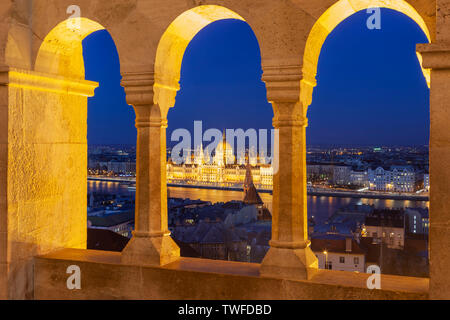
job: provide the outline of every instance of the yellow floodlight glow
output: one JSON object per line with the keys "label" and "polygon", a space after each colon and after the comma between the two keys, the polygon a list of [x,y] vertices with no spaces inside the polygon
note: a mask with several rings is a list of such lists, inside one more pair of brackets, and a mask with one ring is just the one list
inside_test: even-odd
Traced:
{"label": "yellow floodlight glow", "polygon": [[224,7],[213,5],[203,5],[194,8],[183,13],[172,22],[164,33],[158,45],[156,56],[155,69],[154,102],[160,106],[166,113],[169,108],[174,106],[176,93],[180,88],[179,86],[181,67],[185,51],[190,42],[196,35],[202,29],[213,22],[225,19],[235,19],[245,21],[241,16],[230,10]]}
{"label": "yellow floodlight glow", "polygon": [[[409,17],[416,22],[423,31],[427,37],[429,42],[431,41],[431,35],[425,22],[418,12],[408,3],[403,0],[340,0],[329,8],[316,22],[312,28],[306,43],[303,64],[303,78],[301,82],[302,92],[300,98],[304,107],[308,107],[312,102],[313,89],[316,85],[316,76],[319,58],[322,47],[326,39],[338,24],[355,13],[366,9],[375,7],[391,9],[402,13]],[[423,73],[429,87],[430,87],[430,70],[422,67]],[[422,65],[422,60],[419,53],[418,56],[421,67]]]}
{"label": "yellow floodlight glow", "polygon": [[89,35],[94,32],[105,29],[98,23],[86,18],[71,18],[60,23],[51,30],[42,43],[36,59],[35,70],[41,72],[61,75],[67,77],[84,79],[85,75],[82,41]]}
{"label": "yellow floodlight glow", "polygon": [[98,82],[76,79],[71,79],[66,77],[54,76],[47,74],[40,74],[36,72],[11,68],[9,72],[9,87],[13,87],[39,91],[74,95],[88,97],[94,96],[95,89],[98,87]]}

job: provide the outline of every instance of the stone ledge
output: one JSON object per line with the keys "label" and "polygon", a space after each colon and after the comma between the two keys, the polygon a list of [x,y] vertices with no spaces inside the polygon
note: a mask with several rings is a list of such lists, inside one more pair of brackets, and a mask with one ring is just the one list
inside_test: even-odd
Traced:
{"label": "stone ledge", "polygon": [[[379,299],[428,299],[428,279],[388,276],[382,276],[382,290],[370,290],[365,287],[365,280],[370,275],[321,270],[311,281],[288,280],[259,277],[259,264],[184,258],[163,267],[141,266],[126,265],[120,262],[120,253],[73,249],[65,249],[51,254],[35,257],[34,276],[34,299],[159,299],[178,300],[191,299],[195,300],[214,299],[252,300],[257,299]],[[66,281],[69,276],[66,272],[67,267],[73,264],[79,265],[81,272],[81,290],[67,290]]]}
{"label": "stone ledge", "polygon": [[450,69],[450,44],[446,43],[433,43],[429,44],[417,44],[417,52],[420,53],[423,59],[423,67],[425,68],[437,70],[446,70]]}
{"label": "stone ledge", "polygon": [[0,66],[0,86],[7,86],[26,89],[72,95],[90,97],[94,96],[95,89],[100,85],[96,82],[80,79],[73,79],[64,77],[57,75],[49,74],[27,70],[16,69],[4,66]]}

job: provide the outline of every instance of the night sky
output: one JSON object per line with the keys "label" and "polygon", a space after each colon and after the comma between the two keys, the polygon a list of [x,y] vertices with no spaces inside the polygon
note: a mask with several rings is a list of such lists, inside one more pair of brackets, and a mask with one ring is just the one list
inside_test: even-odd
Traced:
{"label": "night sky", "polygon": [[[317,78],[318,84],[314,92],[313,102],[308,111],[309,125],[307,135],[309,144],[334,145],[428,145],[429,133],[429,91],[419,65],[415,51],[415,44],[427,42],[426,36],[414,22],[400,13],[382,8],[382,30],[370,30],[366,28],[367,13],[363,11],[352,16],[339,25],[327,39],[321,53]],[[257,40],[250,27],[244,22],[236,20],[225,20],[213,23],[204,29],[192,40],[185,54],[182,67],[181,88],[177,95],[176,104],[169,112],[168,140],[173,129],[180,128],[193,129],[193,120],[202,120],[204,131],[208,128],[256,128],[271,128],[273,114],[271,106],[267,103],[265,86],[261,81],[261,59]],[[99,31],[84,39],[86,79],[101,82],[94,98],[89,98],[88,121],[88,144],[135,144],[134,109],[126,104],[123,89],[120,85],[120,68],[118,56],[114,43],[107,31]]]}

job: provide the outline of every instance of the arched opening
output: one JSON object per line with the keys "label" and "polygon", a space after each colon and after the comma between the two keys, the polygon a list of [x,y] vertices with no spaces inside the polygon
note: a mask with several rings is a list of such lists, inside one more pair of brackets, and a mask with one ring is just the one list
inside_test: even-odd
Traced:
{"label": "arched opening", "polygon": [[[87,228],[86,200],[87,186],[87,111],[88,97],[93,96],[98,83],[85,80],[82,40],[93,32],[104,29],[100,24],[84,18],[77,18],[64,21],[53,28],[42,41],[32,70],[25,70],[14,68],[9,69],[8,93],[10,98],[8,102],[10,114],[7,128],[9,134],[15,138],[8,140],[8,152],[13,155],[8,158],[8,177],[7,237],[5,247],[7,247],[9,275],[11,297],[28,297],[33,290],[32,257],[62,248],[86,248]],[[26,65],[18,64],[19,68]]]}
{"label": "arched opening", "polygon": [[[61,126],[57,128],[64,132],[69,144],[73,141],[73,148],[79,150],[75,158],[73,153],[68,156],[77,171],[81,166],[83,172],[78,172],[76,181],[69,182],[62,188],[71,188],[66,193],[70,195],[74,203],[70,209],[76,217],[72,217],[72,223],[76,222],[70,237],[79,239],[82,243],[79,247],[91,249],[121,251],[131,234],[134,223],[134,194],[127,192],[127,187],[117,182],[125,174],[132,180],[135,173],[135,155],[136,129],[134,125],[134,112],[126,101],[124,89],[121,85],[120,60],[114,41],[108,31],[99,24],[86,18],[74,18],[60,23],[45,38],[37,56],[35,68],[39,73],[56,74],[69,82],[79,79],[98,84],[94,97],[91,93],[79,101],[63,100],[63,107],[56,111],[62,113],[58,122],[68,123],[67,127]],[[88,170],[88,177],[84,174]]]}
{"label": "arched opening", "polygon": [[197,34],[201,30],[208,25],[216,21],[227,19],[235,19],[245,21],[241,16],[230,10],[224,7],[213,5],[205,5],[196,7],[183,13],[172,22],[164,33],[159,43],[156,55],[155,68],[154,101],[166,115],[169,108],[175,106],[175,98],[177,93],[180,88],[179,85],[182,62],[186,49],[191,41]]}
{"label": "arched opening", "polygon": [[[17,98],[10,103],[16,109],[10,130],[19,137],[10,144],[12,152],[23,155],[24,159],[16,159],[10,173],[12,177],[9,188],[11,202],[10,211],[10,223],[23,226],[10,233],[10,239],[17,247],[33,245],[35,250],[27,250],[31,254],[41,254],[60,248],[86,248],[87,206],[87,114],[88,98],[93,96],[98,83],[86,80],[83,56],[83,40],[92,33],[104,29],[100,24],[85,18],[76,18],[63,21],[52,29],[44,39],[37,54],[34,71],[11,70],[10,93]],[[29,258],[20,256],[20,248],[16,248],[14,255],[17,259]],[[26,215],[18,214],[25,208]]]}
{"label": "arched opening", "polygon": [[87,135],[88,151],[88,172],[87,217],[88,221],[87,238],[87,249],[96,250],[122,251],[132,234],[135,216],[134,193],[129,187],[134,182],[136,173],[136,138],[135,115],[133,109],[127,103],[124,89],[121,85],[120,59],[114,41],[107,30],[99,30],[86,37],[83,41],[83,51],[86,79],[100,83],[95,92],[95,96],[88,99]]}
{"label": "arched opening", "polygon": [[[159,105],[162,116],[166,116],[168,109],[177,106],[168,113],[168,130],[167,142],[170,150],[179,140],[171,140],[173,132],[178,129],[190,131],[192,139],[190,143],[193,157],[180,164],[169,161],[167,168],[170,198],[168,223],[173,237],[181,247],[181,256],[186,245],[195,251],[198,257],[223,260],[261,262],[267,248],[271,233],[270,224],[266,218],[265,229],[258,218],[259,210],[270,217],[269,209],[260,205],[246,205],[242,188],[246,175],[246,165],[236,152],[236,144],[227,142],[223,154],[233,154],[234,161],[228,165],[220,159],[221,149],[219,144],[213,159],[205,159],[206,147],[210,142],[203,141],[205,131],[212,129],[221,133],[224,129],[267,130],[270,145],[271,122],[273,115],[271,105],[267,102],[265,86],[261,79],[261,60],[258,42],[252,30],[242,17],[225,8],[217,6],[200,6],[181,14],[169,27],[162,37],[158,48],[155,67],[154,102]],[[174,198],[188,198],[212,203],[201,208],[185,210],[185,218],[175,212]],[[255,234],[252,250],[243,224],[249,225],[257,221],[262,225]],[[260,170],[260,164],[252,162],[251,166],[255,184],[262,185],[260,171],[270,171],[270,165]],[[261,197],[271,203],[270,185]],[[200,132],[195,133],[194,121],[202,121]],[[187,202],[179,201],[176,207],[188,206]],[[197,148],[196,138],[201,140],[201,152]],[[256,235],[261,235],[260,243],[256,243]],[[234,237],[230,242],[227,237]]]}
{"label": "arched opening", "polygon": [[[272,176],[264,174],[272,169],[270,164],[260,163],[255,150],[249,150],[250,138],[246,138],[245,152],[239,155],[237,141],[225,136],[226,148],[223,153],[221,144],[218,145],[213,157],[209,159],[209,145],[214,142],[206,139],[206,132],[215,131],[222,134],[224,130],[238,129],[259,134],[259,130],[266,130],[268,138],[272,127],[271,121],[273,117],[272,107],[267,101],[265,85],[261,80],[261,62],[258,42],[249,25],[242,20],[228,19],[215,22],[202,29],[190,43],[184,55],[181,73],[180,89],[177,93],[175,107],[168,112],[168,129],[167,142],[171,155],[168,160],[167,169],[167,176],[169,187],[168,221],[172,236],[181,246],[181,256],[185,255],[183,251],[187,243],[202,258],[260,263],[266,252],[271,230],[270,224]],[[254,185],[263,204],[250,204],[243,191],[248,161]],[[179,130],[190,133],[188,156],[180,163],[174,161],[173,153],[178,152],[177,146],[180,142],[178,135]],[[210,203],[201,205],[197,208],[190,208],[189,201],[198,199]],[[224,154],[228,161],[223,161]]]}
{"label": "arched opening", "polygon": [[66,77],[85,79],[85,74],[83,51],[83,47],[82,43],[85,38],[94,32],[105,29],[103,26],[96,22],[86,18],[70,18],[60,23],[50,31],[43,41],[38,52],[35,64],[35,71],[51,74],[55,74]]}
{"label": "arched opening", "polygon": [[[330,30],[324,30],[326,37],[321,43],[319,57],[312,52],[305,52],[305,59],[314,57],[315,62],[305,60],[304,74],[312,77],[318,71],[317,86],[313,94],[312,89],[316,84],[302,82],[302,89],[306,88],[309,97],[301,96],[305,107],[311,105],[308,111],[309,126],[308,131],[308,174],[309,188],[324,197],[314,197],[308,201],[308,215],[323,214],[314,218],[320,221],[309,231],[312,238],[312,247],[319,259],[319,267],[327,269],[366,272],[367,265],[379,265],[382,273],[424,277],[428,276],[428,229],[429,225],[428,198],[423,183],[428,170],[429,118],[429,70],[424,70],[415,52],[415,44],[430,41],[430,36],[422,20],[408,10],[404,11],[399,7],[394,10],[380,3],[381,29],[370,30],[365,23],[374,12],[366,12],[364,7],[341,20]],[[331,245],[354,238],[357,242],[350,242],[349,246],[366,252],[364,257],[366,265],[361,264],[362,256],[332,252]],[[316,48],[311,34],[306,48]],[[354,265],[350,261],[358,261],[359,269]],[[342,194],[334,198],[333,192]]]}
{"label": "arched opening", "polygon": [[[98,220],[91,221],[92,212],[88,220],[88,211],[87,194],[90,190],[92,197],[96,189],[88,190],[87,171],[89,166],[88,151],[96,144],[113,145],[115,136],[119,144],[123,142],[119,136],[119,132],[129,136],[129,140],[135,140],[134,116],[133,112],[126,102],[124,91],[120,84],[121,79],[119,57],[113,40],[103,26],[96,22],[86,18],[72,18],[58,24],[45,38],[38,52],[35,65],[35,70],[40,73],[57,75],[69,83],[80,80],[89,83],[96,84],[95,97],[93,92],[78,99],[73,97],[61,98],[61,104],[53,106],[56,119],[46,118],[47,122],[53,122],[46,127],[46,131],[51,134],[62,134],[57,138],[62,140],[64,147],[70,151],[63,154],[58,161],[69,162],[72,166],[72,171],[77,171],[75,180],[60,180],[59,184],[64,193],[64,207],[68,206],[68,202],[72,202],[69,208],[65,208],[71,218],[64,217],[65,223],[72,231],[65,237],[77,243],[76,247],[96,249],[92,244],[87,244],[88,238],[96,238],[94,231],[105,227],[110,229],[115,227],[109,225],[105,218],[106,210],[94,214]],[[127,215],[134,220],[134,208],[129,208]],[[125,125],[131,129],[116,130]],[[107,166],[111,165],[111,159],[106,159]],[[94,200],[90,197],[90,206]],[[131,230],[120,230],[129,232],[131,237]],[[105,249],[101,246],[97,249]]]}
{"label": "arched opening", "polygon": [[[306,43],[303,60],[303,78],[301,82],[301,86],[302,90],[300,99],[305,109],[311,104],[314,87],[316,86],[316,77],[319,58],[324,42],[332,31],[343,21],[355,13],[364,10],[371,8],[385,8],[394,10],[402,13],[409,17],[416,22],[426,35],[430,42],[431,40],[429,29],[421,16],[410,4],[403,0],[356,0],[352,1],[346,0],[340,0],[329,8],[316,22],[311,30]],[[429,86],[430,84],[430,70],[423,68],[423,72]],[[419,53],[417,53],[420,62],[422,60]]]}

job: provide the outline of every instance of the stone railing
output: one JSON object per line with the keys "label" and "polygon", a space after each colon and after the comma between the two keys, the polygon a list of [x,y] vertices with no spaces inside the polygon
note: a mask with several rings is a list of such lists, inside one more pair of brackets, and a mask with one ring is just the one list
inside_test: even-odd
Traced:
{"label": "stone railing", "polygon": [[[429,279],[381,275],[381,289],[368,289],[366,284],[369,274],[326,270],[320,270],[309,280],[281,279],[273,277],[264,277],[260,275],[260,264],[188,258],[184,258],[161,267],[156,266],[132,265],[125,264],[121,259],[120,253],[101,251],[70,249],[66,249],[53,253],[35,258],[34,275],[34,299],[166,299],[170,300],[189,299],[234,299],[238,300],[267,299],[385,299],[428,299]],[[80,269],[81,289],[68,289],[67,280],[70,276],[67,272],[67,267],[77,265]]]}

